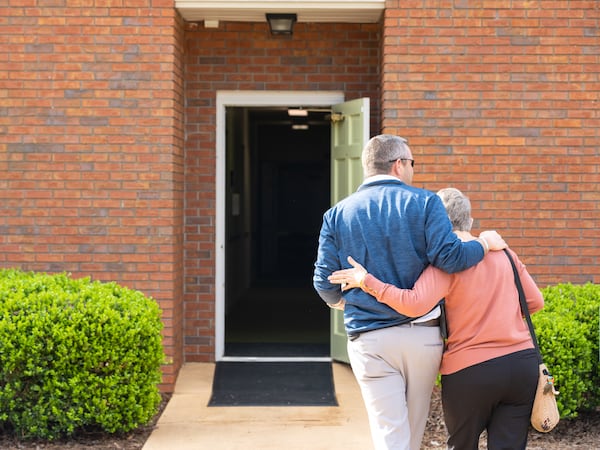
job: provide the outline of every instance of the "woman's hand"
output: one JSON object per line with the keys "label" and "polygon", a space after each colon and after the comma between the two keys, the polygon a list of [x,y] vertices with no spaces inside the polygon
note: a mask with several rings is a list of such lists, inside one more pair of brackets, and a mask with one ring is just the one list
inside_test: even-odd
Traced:
{"label": "woman's hand", "polygon": [[361,288],[361,286],[367,273],[366,269],[362,265],[357,262],[350,256],[348,256],[348,263],[354,267],[352,268],[339,270],[332,273],[328,278],[329,281],[334,284],[340,284],[343,292],[352,288]]}

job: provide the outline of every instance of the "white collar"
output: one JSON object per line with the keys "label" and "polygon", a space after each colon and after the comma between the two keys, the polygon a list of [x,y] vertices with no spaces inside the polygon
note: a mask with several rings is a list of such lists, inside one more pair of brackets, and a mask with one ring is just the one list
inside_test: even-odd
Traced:
{"label": "white collar", "polygon": [[365,178],[361,184],[363,185],[379,181],[387,180],[402,181],[396,177],[391,175],[383,174],[379,174]]}

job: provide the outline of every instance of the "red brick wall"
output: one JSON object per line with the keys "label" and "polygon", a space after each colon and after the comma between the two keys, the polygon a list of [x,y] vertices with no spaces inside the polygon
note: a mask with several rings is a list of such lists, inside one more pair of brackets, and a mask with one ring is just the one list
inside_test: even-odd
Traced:
{"label": "red brick wall", "polygon": [[561,282],[600,282],[599,239],[600,211],[600,7],[598,1],[510,1],[502,1],[390,0],[385,3],[382,98],[383,130],[408,137],[416,160],[415,184],[434,190],[453,185],[471,196],[477,229],[498,229],[526,264],[540,286]]}
{"label": "red brick wall", "polygon": [[265,23],[221,23],[218,29],[204,29],[203,25],[189,24],[186,36],[186,133],[186,206],[185,249],[186,281],[185,304],[185,354],[188,361],[210,361],[214,359],[215,257],[215,228],[215,107],[217,90],[339,90],[345,92],[347,98],[371,97],[372,130],[378,130],[379,104],[380,30],[379,24],[296,24],[293,37],[272,37]]}
{"label": "red brick wall", "polygon": [[165,368],[164,382],[167,387],[174,382],[174,375],[182,361],[183,233],[183,109],[182,26],[170,1],[138,0],[134,2],[91,2],[98,7],[89,8],[80,6],[90,2],[12,0],[9,7],[0,7],[0,68],[0,266],[47,272],[70,272],[76,277],[89,276],[95,279],[116,282],[141,291],[157,300],[164,312],[166,350],[173,363]]}

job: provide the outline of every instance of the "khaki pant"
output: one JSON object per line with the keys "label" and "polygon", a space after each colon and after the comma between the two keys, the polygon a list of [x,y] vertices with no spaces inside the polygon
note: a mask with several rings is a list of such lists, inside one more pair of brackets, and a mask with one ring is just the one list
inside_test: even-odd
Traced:
{"label": "khaki pant", "polygon": [[439,327],[429,327],[404,325],[380,329],[364,333],[348,343],[348,351],[352,369],[360,387],[368,415],[375,450],[419,450],[428,417],[432,390],[438,373],[443,349],[443,344]]}

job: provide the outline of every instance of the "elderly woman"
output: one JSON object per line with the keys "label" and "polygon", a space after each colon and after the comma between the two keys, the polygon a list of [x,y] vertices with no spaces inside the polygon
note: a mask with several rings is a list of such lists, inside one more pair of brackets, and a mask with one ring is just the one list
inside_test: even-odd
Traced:
{"label": "elderly woman", "polygon": [[[489,252],[479,264],[462,272],[451,275],[431,266],[425,269],[412,289],[400,289],[377,279],[351,257],[347,258],[353,268],[334,272],[329,279],[332,283],[342,284],[342,290],[360,288],[402,314],[410,316],[421,316],[435,306],[441,298],[445,298],[448,330],[448,338],[440,369],[442,376],[442,397],[444,416],[449,435],[448,449],[477,450],[481,432],[487,428],[489,449],[525,449],[531,412],[538,378],[538,361],[527,325],[523,319],[511,264],[504,252]],[[444,204],[456,234],[463,242],[476,239],[470,232],[473,223],[469,199],[457,189],[449,188],[437,192]],[[542,309],[544,301],[540,291],[522,263],[512,250],[508,250],[516,263],[530,314]]]}

